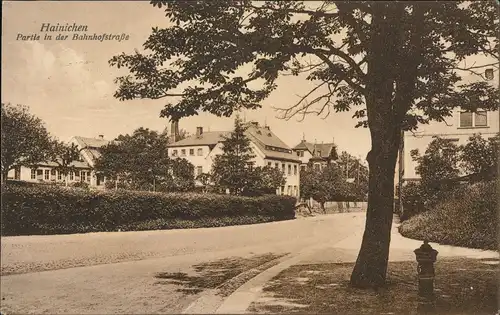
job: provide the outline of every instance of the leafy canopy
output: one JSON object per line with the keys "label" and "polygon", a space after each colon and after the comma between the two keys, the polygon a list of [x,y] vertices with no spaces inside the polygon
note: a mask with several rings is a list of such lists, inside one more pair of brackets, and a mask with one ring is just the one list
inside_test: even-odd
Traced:
{"label": "leafy canopy", "polygon": [[167,148],[168,143],[166,135],[142,127],[135,130],[132,134],[122,135],[118,136],[115,141],[102,148],[101,156],[96,163],[96,169],[108,176],[114,178],[119,177],[121,181],[126,181],[131,184],[131,188],[138,189],[151,189],[154,184],[156,190],[184,190],[188,187],[194,186],[194,168],[190,163],[183,159],[172,160],[168,157]]}
{"label": "leafy canopy", "polygon": [[18,105],[13,105],[9,103],[1,103],[1,166],[3,174],[16,167],[23,166],[28,167],[36,163],[47,161],[53,153],[53,141],[42,120],[30,113],[28,106]]}
{"label": "leafy canopy", "polygon": [[253,169],[255,155],[250,145],[250,140],[245,133],[247,128],[240,118],[236,117],[234,124],[234,130],[226,137],[222,143],[222,149],[223,153],[215,157],[212,167],[212,180],[216,186],[223,190],[229,189],[231,194],[240,194],[250,185],[251,177],[251,173]]}
{"label": "leafy canopy", "polygon": [[[300,76],[315,83],[315,87],[291,107],[282,109],[283,118],[312,113],[320,115],[335,111],[355,110],[353,117],[358,119],[358,126],[368,126],[368,120],[376,121],[376,116],[369,118],[369,112],[391,113],[388,121],[405,129],[415,129],[417,124],[436,120],[441,121],[452,114],[452,109],[457,106],[473,111],[479,106],[485,109],[497,109],[498,95],[495,89],[483,80],[484,65],[468,65],[464,63],[468,56],[479,54],[498,58],[498,17],[496,5],[491,1],[393,2],[389,3],[360,1],[353,2],[327,1],[322,2],[225,0],[221,1],[178,1],[152,0],[152,5],[164,10],[171,24],[165,28],[154,27],[152,33],[144,44],[144,52],[117,55],[109,61],[112,66],[129,68],[130,74],[117,78],[119,87],[115,95],[118,99],[150,98],[155,99],[173,97],[161,112],[162,116],[178,119],[205,111],[221,116],[228,116],[241,108],[255,109],[276,88],[278,77],[286,75]],[[384,97],[384,104],[372,109],[366,107],[366,101],[375,95]],[[464,83],[460,80],[464,74],[478,75],[476,82]]]}

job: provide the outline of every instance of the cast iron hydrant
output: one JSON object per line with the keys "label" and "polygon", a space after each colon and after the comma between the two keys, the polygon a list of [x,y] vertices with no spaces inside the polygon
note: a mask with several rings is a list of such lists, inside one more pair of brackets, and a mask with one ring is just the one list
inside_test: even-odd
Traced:
{"label": "cast iron hydrant", "polygon": [[434,264],[437,257],[438,251],[435,250],[429,245],[427,240],[425,240],[421,247],[415,250],[414,250],[418,264],[418,293],[420,297],[424,299],[424,301],[433,301],[434,297],[434,277],[435,279]]}

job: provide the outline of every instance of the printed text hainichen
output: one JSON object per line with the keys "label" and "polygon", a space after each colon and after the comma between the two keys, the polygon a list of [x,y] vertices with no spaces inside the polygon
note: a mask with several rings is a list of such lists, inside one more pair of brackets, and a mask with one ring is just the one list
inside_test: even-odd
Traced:
{"label": "printed text hainichen", "polygon": [[42,23],[40,31],[43,32],[77,32],[88,31],[88,26],[86,25],[79,25],[75,23],[72,24],[68,23],[63,24],[55,23],[57,24],[46,23]]}

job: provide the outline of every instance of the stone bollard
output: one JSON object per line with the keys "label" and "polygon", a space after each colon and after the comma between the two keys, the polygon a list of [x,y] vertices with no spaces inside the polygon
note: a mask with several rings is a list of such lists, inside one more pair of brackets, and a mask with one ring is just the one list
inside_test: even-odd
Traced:
{"label": "stone bollard", "polygon": [[434,281],[435,277],[434,264],[436,260],[438,252],[429,245],[427,239],[418,249],[414,250],[418,264],[417,273],[418,271],[418,284],[419,306],[419,313],[427,313],[433,311],[435,298],[434,291]]}

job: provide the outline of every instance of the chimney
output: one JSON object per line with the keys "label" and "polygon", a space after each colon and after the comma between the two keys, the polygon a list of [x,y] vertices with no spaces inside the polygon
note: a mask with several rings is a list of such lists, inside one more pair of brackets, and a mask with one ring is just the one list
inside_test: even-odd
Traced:
{"label": "chimney", "polygon": [[104,139],[104,135],[100,134],[102,135],[98,135],[98,138],[102,140]]}
{"label": "chimney", "polygon": [[196,130],[196,136],[199,137],[203,134],[203,127],[197,127]]}
{"label": "chimney", "polygon": [[171,129],[170,131],[172,139],[172,142],[176,142],[179,138],[179,122],[175,120],[171,122]]}

